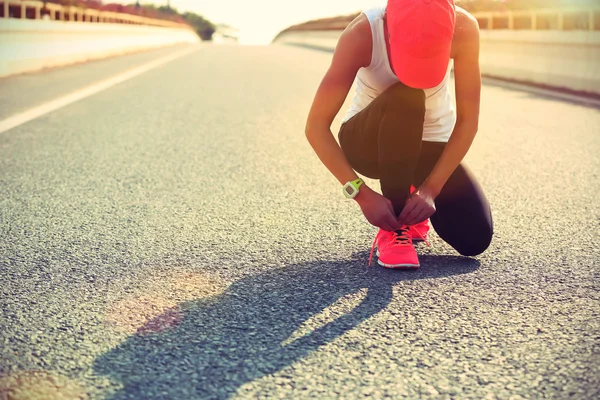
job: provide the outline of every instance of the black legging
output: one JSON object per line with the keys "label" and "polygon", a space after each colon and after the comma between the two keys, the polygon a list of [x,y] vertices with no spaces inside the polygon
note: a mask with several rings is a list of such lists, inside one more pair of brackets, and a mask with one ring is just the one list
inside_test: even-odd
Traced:
{"label": "black legging", "polygon": [[[379,179],[383,195],[392,202],[396,215],[400,214],[408,197],[411,185],[418,188],[430,174],[445,147],[445,143],[422,141],[425,110],[425,94],[423,90],[410,88],[399,82],[389,88],[376,98],[364,109],[342,125],[339,134],[340,145],[352,167],[359,173],[370,178]],[[455,170],[446,183],[435,200],[436,211],[431,218],[431,223],[441,238],[463,255],[472,256],[480,254],[488,248],[493,234],[493,223],[489,204],[478,182],[462,162]]]}

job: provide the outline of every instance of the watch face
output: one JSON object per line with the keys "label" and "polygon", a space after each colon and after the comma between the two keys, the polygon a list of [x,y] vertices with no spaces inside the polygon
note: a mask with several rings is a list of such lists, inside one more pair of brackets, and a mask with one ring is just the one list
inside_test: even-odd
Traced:
{"label": "watch face", "polygon": [[343,187],[344,195],[348,198],[353,198],[358,194],[358,190],[353,186],[351,184],[347,184]]}

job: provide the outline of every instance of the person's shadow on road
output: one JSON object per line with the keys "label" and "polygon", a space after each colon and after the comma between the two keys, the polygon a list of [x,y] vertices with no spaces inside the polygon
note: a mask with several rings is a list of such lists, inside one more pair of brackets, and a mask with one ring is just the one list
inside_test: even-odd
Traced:
{"label": "person's shadow on road", "polygon": [[[364,264],[366,257],[364,253],[357,253],[352,259],[343,261],[318,261],[298,264],[273,270],[235,282],[224,293],[211,298],[187,302],[181,305],[184,312],[182,323],[168,331],[150,335],[139,332],[96,360],[94,366],[95,372],[123,385],[122,389],[112,395],[110,399],[197,399],[230,397],[243,384],[277,372],[338,337],[387,307],[393,296],[393,286],[400,281],[437,278],[473,272],[480,266],[476,259],[450,256],[421,256],[422,269],[415,271],[389,270],[376,266],[367,269]],[[303,327],[304,335],[293,334],[310,318],[318,314],[341,298],[367,289],[361,303],[312,329]]]}

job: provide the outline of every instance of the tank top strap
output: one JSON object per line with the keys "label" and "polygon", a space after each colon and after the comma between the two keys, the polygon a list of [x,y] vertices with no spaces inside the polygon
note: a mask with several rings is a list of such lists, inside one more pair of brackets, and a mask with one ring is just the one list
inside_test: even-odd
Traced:
{"label": "tank top strap", "polygon": [[382,51],[387,52],[384,35],[383,22],[383,18],[386,8],[384,7],[377,7],[362,11],[367,18],[370,24],[372,35],[372,50],[371,63],[369,68],[378,67],[384,60]]}

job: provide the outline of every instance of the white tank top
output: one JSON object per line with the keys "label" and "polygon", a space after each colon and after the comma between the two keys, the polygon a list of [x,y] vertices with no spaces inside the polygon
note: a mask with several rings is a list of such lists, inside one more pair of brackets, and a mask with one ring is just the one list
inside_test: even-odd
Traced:
{"label": "white tank top", "polygon": [[[372,58],[369,66],[358,71],[354,100],[342,121],[343,123],[365,108],[373,100],[386,89],[399,81],[392,70],[389,62],[384,34],[384,23],[383,18],[385,11],[385,7],[378,7],[363,12],[368,19],[372,30],[373,45]],[[447,142],[452,134],[456,120],[456,113],[453,102],[450,87],[450,74],[453,64],[451,59],[444,80],[435,88],[424,90],[426,97],[426,107],[423,136],[423,141],[440,142]]]}

